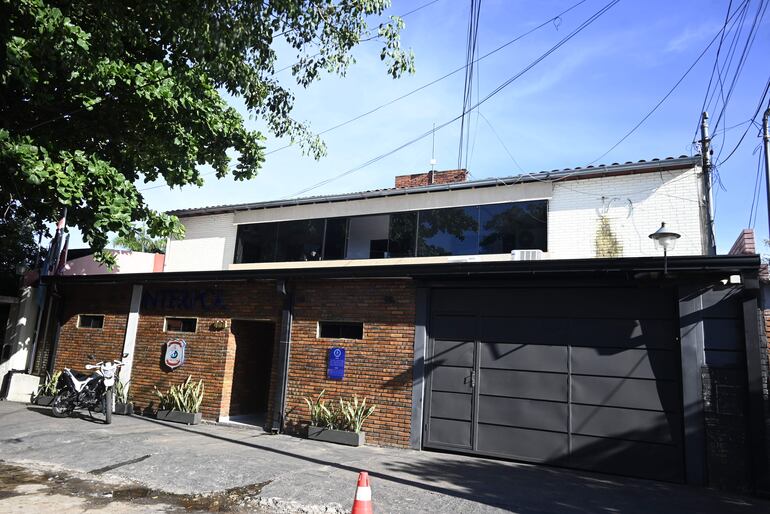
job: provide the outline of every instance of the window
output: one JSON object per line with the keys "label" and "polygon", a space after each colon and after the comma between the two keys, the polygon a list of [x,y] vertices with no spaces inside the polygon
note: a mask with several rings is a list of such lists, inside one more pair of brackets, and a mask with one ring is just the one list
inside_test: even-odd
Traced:
{"label": "window", "polygon": [[417,255],[421,257],[428,256],[461,255],[470,255],[478,253],[478,223],[479,207],[461,207],[420,211],[419,216],[419,226],[417,246]]}
{"label": "window", "polygon": [[78,327],[81,328],[102,329],[104,322],[104,315],[90,315],[82,314],[78,316]]}
{"label": "window", "polygon": [[387,257],[414,257],[415,253],[415,242],[417,227],[417,212],[407,212],[390,214],[389,238],[388,242]]}
{"label": "window", "polygon": [[337,260],[345,258],[347,241],[348,227],[349,218],[332,218],[327,220],[326,225],[325,239],[323,259],[328,260]]}
{"label": "window", "polygon": [[547,201],[532,201],[480,206],[480,219],[479,254],[495,254],[506,253],[518,249],[539,249],[547,252]]}
{"label": "window", "polygon": [[197,318],[166,317],[165,320],[165,332],[195,332],[197,328]]}
{"label": "window", "polygon": [[547,252],[547,224],[548,204],[546,200],[501,203],[346,217],[324,218],[238,225],[234,263],[282,262],[351,259],[367,259],[489,254],[505,254],[518,249],[539,249]]}
{"label": "window", "polygon": [[321,338],[346,339],[363,339],[363,323],[359,322],[343,322],[319,321],[318,337]]}
{"label": "window", "polygon": [[276,240],[278,223],[258,223],[260,224],[239,225],[237,233],[237,245],[235,259],[235,263],[272,262],[275,260],[276,246]]}
{"label": "window", "polygon": [[278,224],[275,260],[279,262],[292,261],[307,261],[320,260],[322,247],[325,219],[312,219],[283,222]]}

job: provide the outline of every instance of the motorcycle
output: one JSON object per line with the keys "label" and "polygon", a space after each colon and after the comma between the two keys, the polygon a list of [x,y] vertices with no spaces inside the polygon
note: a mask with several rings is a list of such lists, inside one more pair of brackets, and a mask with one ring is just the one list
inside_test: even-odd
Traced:
{"label": "motorcycle", "polygon": [[[61,418],[69,416],[76,408],[86,408],[92,416],[92,412],[103,412],[105,417],[105,423],[110,424],[112,420],[114,385],[118,369],[126,364],[121,360],[110,360],[85,365],[85,369],[95,369],[94,374],[88,375],[66,368],[62,371],[57,385],[59,390],[52,403],[52,412],[55,417]],[[95,360],[95,355],[88,355],[89,360]],[[129,354],[123,354],[123,358],[127,358]]]}

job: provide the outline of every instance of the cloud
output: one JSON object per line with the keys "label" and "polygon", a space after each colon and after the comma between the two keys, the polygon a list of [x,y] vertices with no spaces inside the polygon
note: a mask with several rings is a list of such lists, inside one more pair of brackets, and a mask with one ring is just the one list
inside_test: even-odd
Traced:
{"label": "cloud", "polygon": [[681,52],[686,50],[694,44],[699,43],[711,38],[716,34],[720,27],[712,23],[705,23],[695,27],[690,26],[686,28],[677,36],[670,40],[664,51],[667,52]]}

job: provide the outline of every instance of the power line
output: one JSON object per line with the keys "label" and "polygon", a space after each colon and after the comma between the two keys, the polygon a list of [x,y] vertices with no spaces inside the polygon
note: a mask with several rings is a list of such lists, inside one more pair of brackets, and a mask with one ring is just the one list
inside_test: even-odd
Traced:
{"label": "power line", "polygon": [[749,220],[747,225],[749,228],[753,228],[756,218],[759,203],[758,198],[763,175],[761,172],[761,167],[763,155],[761,151],[758,154],[757,170],[756,172],[754,189],[752,197],[752,203],[750,209]]}
{"label": "power line", "polygon": [[[601,160],[621,144],[629,137],[643,124],[650,118],[655,111],[668,99],[694,68],[720,36],[724,30],[724,26],[714,37],[696,59],[679,79],[657,103],[639,122],[611,147],[598,157],[589,163],[589,165]],[[735,15],[734,13],[731,17]]]}
{"label": "power line", "polygon": [[[365,112],[330,127],[318,133],[319,136],[340,128],[372,114],[401,100],[413,95],[466,69],[470,64],[465,65],[457,68],[429,82],[391,100],[377,106]],[[552,23],[587,1],[588,0],[580,0],[566,9],[538,25],[506,42],[474,60],[471,64],[475,64],[485,59],[524,38],[536,31]],[[291,147],[291,143],[283,146],[265,153],[266,156],[285,149]]]}
{"label": "power line", "polygon": [[468,152],[470,133],[470,126],[465,127],[467,110],[473,100],[473,78],[475,66],[475,57],[478,46],[478,29],[480,18],[481,0],[471,0],[470,5],[470,12],[468,25],[466,55],[464,87],[462,109],[462,117],[460,121],[460,132],[457,168],[459,169],[463,168],[463,151],[465,155],[466,162],[464,167],[467,169]]}
{"label": "power line", "polygon": [[[524,68],[501,84],[470,108],[468,112],[472,111],[496,95],[509,85],[522,76],[578,34],[617,4],[621,0],[613,0],[607,4],[588,18],[569,34]],[[405,148],[443,128],[459,120],[464,115],[461,114],[455,117],[385,153],[379,155],[346,171],[317,183],[301,190],[288,197],[292,198],[313,190],[365,168]]]}
{"label": "power line", "polygon": [[[769,76],[763,92],[758,103],[753,116],[750,121],[755,122],[758,115],[759,115],[761,108],[764,103],[765,99],[770,91],[770,78]],[[719,161],[719,165],[723,164],[732,157],[741,145],[749,131],[753,125],[753,123],[748,125],[736,144],[725,159]]]}

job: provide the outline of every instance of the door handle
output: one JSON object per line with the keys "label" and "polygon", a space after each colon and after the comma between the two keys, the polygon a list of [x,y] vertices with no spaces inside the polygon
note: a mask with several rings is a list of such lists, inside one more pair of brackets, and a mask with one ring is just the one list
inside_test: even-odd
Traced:
{"label": "door handle", "polygon": [[472,370],[471,373],[470,378],[470,382],[471,388],[475,388],[476,386],[476,374],[475,370]]}

